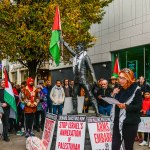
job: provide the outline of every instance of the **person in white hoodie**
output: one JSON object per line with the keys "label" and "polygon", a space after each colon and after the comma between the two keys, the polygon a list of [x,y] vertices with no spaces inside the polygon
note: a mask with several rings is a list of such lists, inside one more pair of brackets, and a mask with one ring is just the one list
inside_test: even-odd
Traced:
{"label": "person in white hoodie", "polygon": [[59,80],[57,80],[55,85],[52,89],[50,95],[51,101],[52,99],[53,107],[53,114],[56,114],[61,115],[62,113],[63,104],[65,99],[65,95],[63,87],[61,85],[61,81]]}

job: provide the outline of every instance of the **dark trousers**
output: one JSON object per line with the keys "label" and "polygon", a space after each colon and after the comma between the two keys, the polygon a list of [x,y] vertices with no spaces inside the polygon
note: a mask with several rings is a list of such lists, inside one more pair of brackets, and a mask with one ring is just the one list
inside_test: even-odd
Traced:
{"label": "dark trousers", "polygon": [[31,132],[33,127],[34,117],[34,113],[25,113],[25,124],[26,132]]}
{"label": "dark trousers", "polygon": [[[128,124],[124,124],[123,127],[122,132],[124,144],[125,150],[133,150],[134,139],[135,139],[137,132],[138,128],[138,124],[134,124],[130,125]],[[114,124],[113,132],[112,143],[112,150],[120,150],[120,147],[122,143],[121,138],[121,136],[119,130],[119,126],[118,124]]]}
{"label": "dark trousers", "polygon": [[3,130],[3,134],[4,138],[8,138],[8,132],[9,124],[9,120],[10,108],[4,108],[3,111],[4,109],[4,114],[2,116]]}
{"label": "dark trousers", "polygon": [[[43,110],[39,111],[38,110],[35,114],[36,124],[36,129],[40,128],[41,126],[42,131],[44,129],[45,115],[45,111]],[[40,120],[40,115],[41,117],[41,123]]]}
{"label": "dark trousers", "polygon": [[53,114],[63,115],[62,114],[63,104],[59,104],[61,105],[53,105]]}
{"label": "dark trousers", "polygon": [[150,134],[148,133],[144,133],[144,141],[149,142],[148,136],[150,139]]}

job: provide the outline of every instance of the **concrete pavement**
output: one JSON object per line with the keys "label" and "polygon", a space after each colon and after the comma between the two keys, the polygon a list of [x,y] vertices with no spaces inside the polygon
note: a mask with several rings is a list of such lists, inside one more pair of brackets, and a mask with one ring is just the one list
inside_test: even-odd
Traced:
{"label": "concrete pavement", "polygon": [[[26,149],[25,145],[26,139],[24,136],[17,136],[14,134],[10,134],[10,142],[6,142],[1,139],[3,138],[0,138],[0,150],[24,150]],[[150,150],[150,148],[147,147],[149,146],[138,146],[138,145],[137,141],[134,146],[134,150]],[[35,132],[35,135],[41,139],[42,135],[42,132],[39,133]]]}

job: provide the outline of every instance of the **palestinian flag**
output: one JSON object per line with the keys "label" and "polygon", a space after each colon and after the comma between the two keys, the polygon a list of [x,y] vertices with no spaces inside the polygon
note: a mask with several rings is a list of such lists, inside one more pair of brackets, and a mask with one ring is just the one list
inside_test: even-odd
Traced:
{"label": "palestinian flag", "polygon": [[118,57],[117,56],[115,62],[112,76],[116,76],[114,77],[118,78],[118,75],[120,71],[120,69]]}
{"label": "palestinian flag", "polygon": [[54,60],[57,66],[58,64],[59,66],[60,60],[60,44],[59,44],[61,32],[61,28],[60,17],[59,8],[57,5],[54,19],[54,23],[52,29],[52,35],[51,37],[49,50],[51,55],[52,55],[52,57]]}
{"label": "palestinian flag", "polygon": [[10,105],[10,118],[17,119],[16,117],[17,113],[17,108],[15,99],[14,94],[12,89],[12,85],[11,85],[7,71],[5,67],[4,67],[3,71],[4,70],[5,87],[4,92],[4,101]]}

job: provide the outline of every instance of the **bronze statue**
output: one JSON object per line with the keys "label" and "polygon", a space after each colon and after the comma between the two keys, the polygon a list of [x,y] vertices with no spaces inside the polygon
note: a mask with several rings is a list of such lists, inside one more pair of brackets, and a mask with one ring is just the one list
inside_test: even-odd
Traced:
{"label": "bronze statue", "polygon": [[91,101],[96,113],[96,115],[99,115],[98,107],[97,102],[92,93],[92,88],[88,80],[88,72],[90,72],[92,76],[93,80],[94,83],[98,83],[97,82],[94,71],[93,67],[91,63],[91,61],[88,55],[87,54],[84,44],[85,43],[79,42],[78,42],[76,47],[75,52],[62,38],[61,41],[64,45],[74,57],[73,62],[74,81],[73,95],[72,99],[73,105],[73,109],[72,114],[77,114],[77,96],[79,92],[81,86],[85,91],[86,97],[87,95],[90,101]]}

